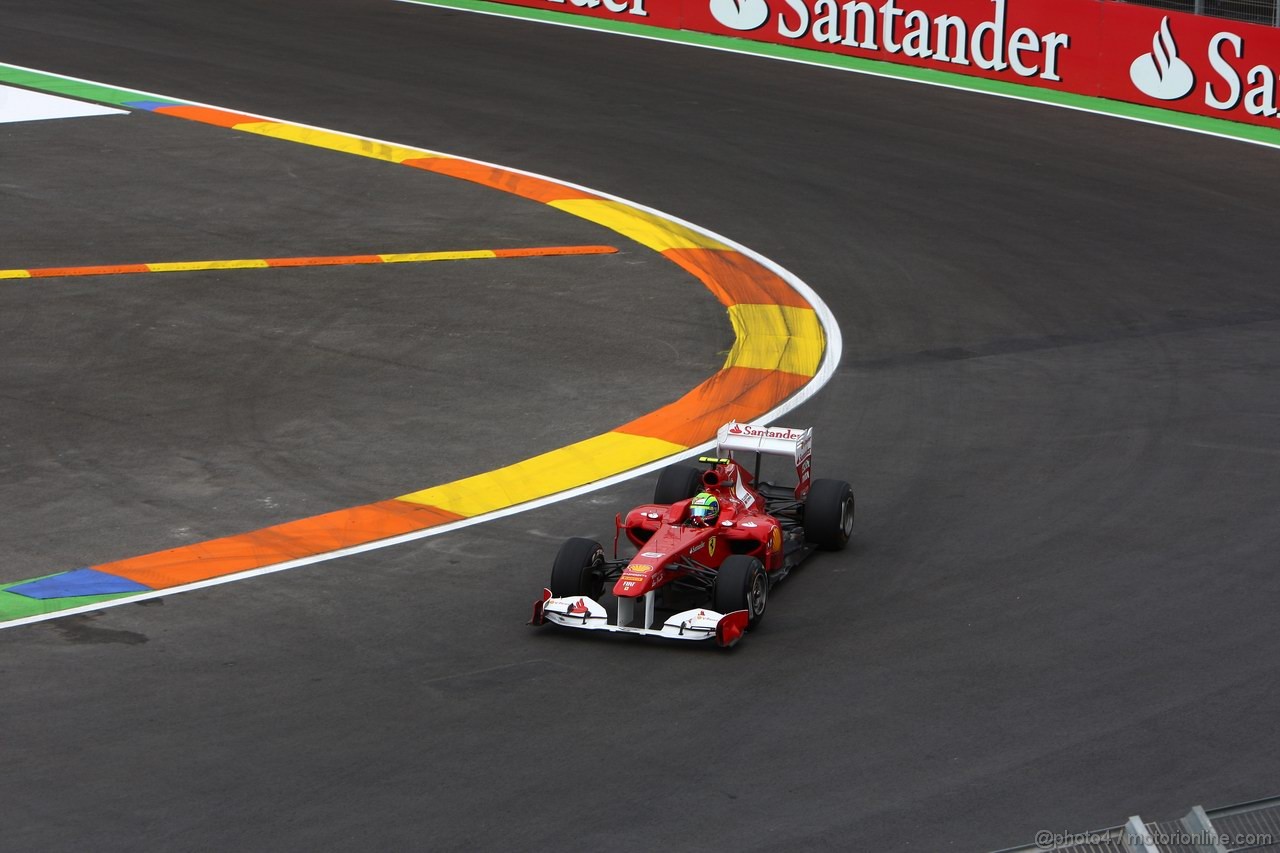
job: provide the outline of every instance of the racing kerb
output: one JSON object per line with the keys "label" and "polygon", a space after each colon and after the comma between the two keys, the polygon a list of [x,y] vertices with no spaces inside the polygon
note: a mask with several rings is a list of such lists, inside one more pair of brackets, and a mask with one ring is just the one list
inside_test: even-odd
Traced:
{"label": "racing kerb", "polygon": [[764,257],[706,229],[610,195],[522,171],[431,151],[0,63],[0,81],[53,93],[155,113],[364,157],[461,179],[536,201],[603,226],[656,251],[697,278],[725,306],[737,338],[720,370],[676,401],[600,435],[492,471],[392,498],[252,531],[0,586],[0,627],[8,627],[252,577],[416,539],[561,500],[649,472],[672,460],[711,446],[717,427],[730,420],[768,422],[811,397],[833,374],[841,353],[841,334],[829,309],[804,282]]}

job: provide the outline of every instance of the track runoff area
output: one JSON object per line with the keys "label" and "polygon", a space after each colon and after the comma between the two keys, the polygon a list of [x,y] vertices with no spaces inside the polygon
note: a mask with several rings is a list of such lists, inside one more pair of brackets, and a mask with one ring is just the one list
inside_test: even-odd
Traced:
{"label": "track runoff area", "polygon": [[[499,469],[383,500],[230,536],[0,585],[0,627],[9,627],[254,577],[422,538],[562,500],[655,470],[668,462],[711,447],[717,428],[729,420],[768,422],[806,401],[832,376],[841,354],[841,334],[829,309],[805,283],[767,259],[715,233],[623,199],[537,175],[446,154],[10,65],[0,65],[0,119],[7,112],[10,120],[106,115],[143,111],[450,176],[528,199],[596,224],[664,256],[709,289],[725,308],[736,337],[721,370],[675,401],[610,431]],[[62,277],[222,269],[255,270],[374,263],[400,263],[613,252],[607,245],[401,254],[199,261],[168,260],[109,266],[0,269],[3,287]]]}

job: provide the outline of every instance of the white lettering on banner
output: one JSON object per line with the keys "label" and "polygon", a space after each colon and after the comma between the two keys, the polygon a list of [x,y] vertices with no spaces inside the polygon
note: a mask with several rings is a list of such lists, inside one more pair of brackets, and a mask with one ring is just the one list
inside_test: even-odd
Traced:
{"label": "white lettering on banner", "polygon": [[[1007,34],[1007,0],[991,0],[995,10],[992,19],[980,22],[970,31],[968,21],[955,14],[941,14],[931,20],[924,11],[899,9],[896,0],[886,0],[878,7],[865,0],[848,0],[842,6],[835,0],[783,0],[786,8],[776,16],[777,34],[793,41],[809,37],[821,44],[840,44],[849,47],[962,66],[973,65],[983,70],[1001,72],[1011,68],[1016,75],[1060,82],[1060,53],[1070,46],[1070,35],[1054,32],[1042,36],[1026,26]],[[753,14],[747,16],[745,8],[750,0],[710,0],[712,15],[725,27],[740,30],[757,29],[760,6],[752,4]]]}
{"label": "white lettering on banner", "polygon": [[1205,85],[1205,103],[1212,108],[1220,110],[1230,110],[1236,108],[1240,98],[1240,79],[1233,68],[1221,55],[1221,46],[1224,41],[1234,46],[1237,59],[1242,58],[1243,48],[1242,38],[1232,33],[1220,32],[1212,38],[1209,45],[1209,60],[1212,67],[1222,78],[1228,88],[1227,99],[1216,98],[1212,80]]}
{"label": "white lettering on banner", "polygon": [[[603,5],[606,10],[618,14],[628,14],[641,17],[647,17],[648,13],[644,6],[645,0],[567,0],[571,5],[577,8],[595,9]],[[565,4],[566,0],[546,0],[550,3]]]}
{"label": "white lettering on banner", "polygon": [[[1235,59],[1244,60],[1245,46],[1243,38],[1236,34],[1223,32],[1218,34],[1211,40],[1209,49],[1211,65],[1227,85],[1227,99],[1216,99],[1211,83],[1206,86],[1205,104],[1217,109],[1228,110],[1236,108],[1241,102],[1241,76],[1222,54],[1221,48],[1222,44],[1230,44],[1234,49]],[[1267,65],[1258,63],[1244,74],[1244,82],[1251,87],[1243,93],[1244,110],[1250,115],[1262,117],[1276,117],[1278,112],[1277,95],[1277,72]]]}
{"label": "white lettering on banner", "polygon": [[808,30],[810,24],[808,9],[801,0],[786,0],[787,4],[798,14],[800,23],[795,29],[787,27],[784,14],[779,14],[778,23],[778,33],[786,38],[795,39],[803,37]]}
{"label": "white lettering on banner", "polygon": [[928,46],[928,16],[920,10],[914,10],[907,14],[905,21],[908,27],[915,26],[905,37],[903,43],[903,53],[907,56],[915,58],[927,58],[932,54]]}
{"label": "white lettering on banner", "polygon": [[[965,24],[964,19],[951,15],[944,15],[934,19],[937,34],[934,59],[938,61],[966,65],[970,64],[964,56]],[[947,51],[948,33],[955,33],[956,57],[949,56]]]}
{"label": "white lettering on banner", "polygon": [[1024,77],[1030,77],[1036,75],[1039,71],[1039,64],[1023,64],[1022,55],[1024,51],[1038,53],[1039,38],[1033,30],[1026,28],[1020,28],[1014,31],[1009,43],[1009,64],[1017,75]]}
{"label": "white lettering on banner", "polygon": [[1245,107],[1248,114],[1269,117],[1275,117],[1278,111],[1276,95],[1276,76],[1269,67],[1262,65],[1257,65],[1248,72],[1247,82],[1258,85],[1247,93]]}

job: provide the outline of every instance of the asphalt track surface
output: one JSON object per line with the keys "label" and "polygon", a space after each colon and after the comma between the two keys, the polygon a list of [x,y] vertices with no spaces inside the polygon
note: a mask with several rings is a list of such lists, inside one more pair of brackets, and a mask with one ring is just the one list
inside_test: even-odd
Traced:
{"label": "asphalt track surface", "polygon": [[[101,4],[44,0],[3,5],[0,60],[503,163],[614,193],[719,231],[793,270],[830,304],[844,332],[845,356],[835,380],[785,422],[816,427],[816,474],[852,479],[859,497],[859,535],[851,551],[817,558],[776,590],[766,624],[731,653],[536,632],[522,625],[561,536],[610,536],[612,515],[649,494],[641,480],[479,527],[283,574],[0,632],[3,837],[11,849],[748,849],[973,850],[1029,841],[1037,830],[1071,831],[1275,794],[1280,516],[1280,304],[1273,251],[1278,151],[1041,106],[706,51],[390,3]],[[716,368],[730,332],[715,300],[660,262],[634,269],[641,291],[619,299],[609,256],[442,269],[446,296],[424,296],[406,270],[329,271],[267,291],[244,275],[4,287],[5,579],[167,545],[162,537],[233,533],[485,469],[606,429],[673,397]],[[273,147],[274,164],[246,151],[233,176],[192,147],[258,144],[147,116],[4,128],[5,185],[50,186],[44,221],[4,215],[5,229],[24,227],[22,265],[264,256],[281,241],[325,253],[486,247],[540,236],[599,243],[599,232],[426,176],[382,188],[366,163],[309,171],[316,153]],[[298,200],[268,212],[229,189],[241,178]],[[422,209],[432,218],[431,246],[384,245],[421,233],[405,223]],[[200,225],[200,205],[225,192],[223,228]],[[130,165],[125,138],[146,120],[158,128]],[[102,221],[93,216],[123,184],[135,194]],[[362,355],[388,366],[371,382]],[[549,281],[558,299],[529,298]]]}

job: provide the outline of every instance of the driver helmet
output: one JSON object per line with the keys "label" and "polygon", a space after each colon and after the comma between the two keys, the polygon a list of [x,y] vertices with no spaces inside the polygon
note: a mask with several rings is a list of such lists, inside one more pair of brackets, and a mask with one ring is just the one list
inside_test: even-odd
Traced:
{"label": "driver helmet", "polygon": [[702,492],[693,498],[690,507],[690,514],[691,518],[704,524],[709,525],[715,524],[719,516],[720,508],[718,499],[710,493]]}

